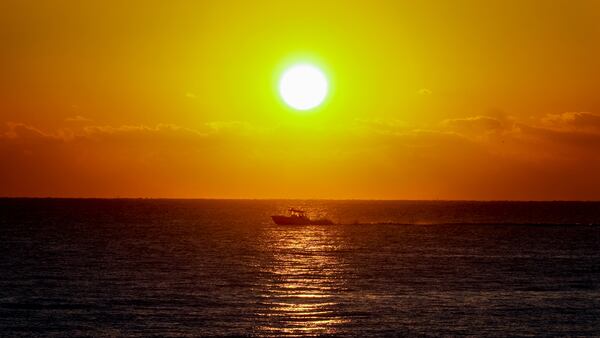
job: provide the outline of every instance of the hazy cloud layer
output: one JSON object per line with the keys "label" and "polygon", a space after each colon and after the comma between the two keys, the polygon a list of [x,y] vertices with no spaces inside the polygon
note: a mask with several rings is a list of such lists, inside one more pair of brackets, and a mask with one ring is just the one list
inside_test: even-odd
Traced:
{"label": "hazy cloud layer", "polygon": [[[328,130],[316,127],[289,125],[259,126],[239,121],[217,121],[190,128],[170,124],[148,125],[91,125],[47,131],[22,123],[6,123],[0,131],[0,195],[223,197],[369,197],[381,198],[588,199],[600,198],[600,179],[596,173],[600,170],[600,116],[590,113],[565,113],[546,116],[527,124],[508,117],[475,116],[441,121],[434,125],[413,125],[397,120],[360,120]],[[298,193],[287,195],[281,191]]]}

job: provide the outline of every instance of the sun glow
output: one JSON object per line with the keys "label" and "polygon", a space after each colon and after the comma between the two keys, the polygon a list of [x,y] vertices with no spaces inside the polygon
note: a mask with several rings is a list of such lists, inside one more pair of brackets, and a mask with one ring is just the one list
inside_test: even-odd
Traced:
{"label": "sun glow", "polygon": [[322,104],[328,93],[328,82],[324,74],[317,68],[311,65],[305,64],[300,64],[292,67],[285,71],[280,80],[279,85],[279,93],[286,104],[295,109],[303,111],[312,109]]}

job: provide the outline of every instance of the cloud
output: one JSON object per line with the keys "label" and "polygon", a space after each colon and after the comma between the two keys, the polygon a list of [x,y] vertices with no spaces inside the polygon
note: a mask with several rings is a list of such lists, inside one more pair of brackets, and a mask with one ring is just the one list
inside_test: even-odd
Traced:
{"label": "cloud", "polygon": [[[496,117],[481,115],[442,120],[438,125],[416,125],[399,120],[379,119],[357,119],[351,123],[326,129],[316,127],[285,125],[266,127],[242,121],[214,121],[205,123],[192,128],[172,124],[142,125],[90,125],[79,127],[65,128],[50,132],[44,131],[34,126],[21,123],[7,123],[4,132],[0,131],[0,138],[25,141],[47,142],[118,142],[131,145],[136,144],[141,147],[145,144],[169,144],[178,143],[179,147],[230,145],[237,144],[241,147],[269,148],[276,149],[285,146],[297,149],[310,145],[326,144],[341,147],[350,143],[359,148],[377,144],[383,146],[387,144],[400,147],[418,147],[445,148],[449,142],[464,145],[467,141],[478,146],[485,146],[489,152],[505,152],[509,149],[514,153],[518,152],[526,154],[550,154],[556,150],[575,147],[584,151],[598,144],[597,140],[600,136],[600,115],[589,113],[565,113],[549,115],[526,123],[517,121],[510,117],[500,114]],[[274,144],[273,139],[279,140]]]}
{"label": "cloud", "polygon": [[466,132],[474,132],[478,133],[497,132],[506,130],[512,128],[512,123],[506,120],[487,116],[475,116],[471,117],[444,120],[442,123],[443,126],[452,130]]}
{"label": "cloud", "polygon": [[1,134],[0,135],[4,138],[10,139],[23,138],[44,138],[50,136],[36,128],[32,126],[21,123],[7,122],[6,125],[8,129]]}
{"label": "cloud", "polygon": [[[197,125],[193,128],[170,124],[144,125],[71,125],[67,128],[47,131],[25,123],[8,123],[0,127],[0,179],[0,193],[18,195],[32,190],[36,194],[58,194],[71,191],[77,194],[83,194],[108,196],[117,191],[122,195],[155,196],[215,196],[224,191],[237,196],[253,196],[251,192],[276,196],[282,185],[309,194],[327,182],[331,182],[333,191],[351,194],[354,189],[390,192],[386,197],[431,198],[438,196],[449,198],[531,198],[564,191],[574,191],[572,196],[596,196],[592,191],[600,191],[600,180],[592,175],[600,169],[600,132],[594,128],[595,114],[565,113],[530,120],[526,123],[501,114],[497,116],[478,115],[445,120],[438,123],[418,125],[399,120],[376,119],[358,120],[325,128],[321,125],[304,125],[284,124],[264,126],[242,121],[213,121]],[[297,185],[297,176],[309,175],[313,184]],[[393,191],[413,191],[414,195],[392,195]],[[554,185],[557,180],[571,183],[558,188]],[[579,187],[583,195],[578,195],[573,187]]]}
{"label": "cloud", "polygon": [[204,127],[207,128],[209,133],[223,133],[244,134],[244,135],[260,133],[270,128],[261,127],[247,122],[241,121],[214,121],[212,122],[208,122],[204,124]]}
{"label": "cloud", "polygon": [[417,93],[421,95],[431,95],[432,93],[431,89],[423,88],[417,91]]}
{"label": "cloud", "polygon": [[179,126],[172,124],[158,124],[154,126],[140,125],[132,125],[112,126],[108,125],[102,126],[87,126],[83,128],[83,134],[78,135],[83,137],[87,136],[116,135],[183,135],[203,137],[207,136],[207,134],[194,129]]}
{"label": "cloud", "polygon": [[66,118],[65,121],[68,122],[92,122],[94,121],[90,119],[82,116],[80,115],[76,115],[78,116],[70,117]]}
{"label": "cloud", "polygon": [[561,114],[549,114],[542,118],[543,127],[544,126],[551,129],[562,130],[580,130],[592,132],[600,132],[600,114],[596,114],[588,112],[566,112]]}
{"label": "cloud", "polygon": [[600,132],[596,132],[587,130],[576,130],[554,129],[525,125],[521,125],[521,137],[525,139],[535,140],[539,144],[544,144],[547,146],[542,150],[547,151],[558,150],[567,148],[568,152],[575,150],[585,151],[586,154],[591,155],[597,158],[600,156],[600,152],[594,150],[600,149]]}

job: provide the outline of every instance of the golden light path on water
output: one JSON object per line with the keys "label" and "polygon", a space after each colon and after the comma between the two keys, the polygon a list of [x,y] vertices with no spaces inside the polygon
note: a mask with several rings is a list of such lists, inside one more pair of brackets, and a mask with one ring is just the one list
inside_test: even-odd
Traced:
{"label": "golden light path on water", "polygon": [[272,228],[269,234],[270,240],[267,244],[273,255],[272,265],[263,272],[268,276],[262,292],[263,311],[257,314],[264,318],[264,325],[257,327],[257,331],[272,334],[293,336],[298,335],[321,335],[336,334],[338,326],[349,321],[339,315],[339,298],[336,294],[345,289],[344,271],[347,266],[341,261],[337,253],[341,244],[334,230],[321,226],[284,226]]}

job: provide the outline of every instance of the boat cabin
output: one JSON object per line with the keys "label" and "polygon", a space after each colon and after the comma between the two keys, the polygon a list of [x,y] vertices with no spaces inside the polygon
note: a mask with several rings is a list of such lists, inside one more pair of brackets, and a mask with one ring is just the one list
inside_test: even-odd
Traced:
{"label": "boat cabin", "polygon": [[290,216],[293,217],[306,217],[306,212],[302,210],[298,209],[290,208],[288,211],[290,212]]}

